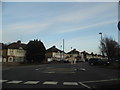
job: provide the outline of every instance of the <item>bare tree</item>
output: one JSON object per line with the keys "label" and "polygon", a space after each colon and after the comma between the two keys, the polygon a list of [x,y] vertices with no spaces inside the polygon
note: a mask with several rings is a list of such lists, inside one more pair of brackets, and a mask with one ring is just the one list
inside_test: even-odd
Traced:
{"label": "bare tree", "polygon": [[108,60],[114,61],[115,59],[119,59],[120,57],[119,56],[120,52],[119,54],[120,50],[120,48],[118,42],[116,42],[113,38],[109,37],[111,38],[107,37],[105,37],[101,39],[100,43],[100,47],[99,47],[102,54],[108,57]]}

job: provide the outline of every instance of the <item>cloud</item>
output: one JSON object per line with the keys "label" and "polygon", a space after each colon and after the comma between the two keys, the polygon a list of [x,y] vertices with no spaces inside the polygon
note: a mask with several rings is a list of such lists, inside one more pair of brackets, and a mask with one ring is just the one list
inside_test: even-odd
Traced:
{"label": "cloud", "polygon": [[[7,33],[9,29],[11,33],[12,32],[22,32],[24,31],[30,34],[30,33],[39,32],[45,30],[47,28],[55,28],[60,29],[58,28],[58,27],[61,27],[61,28],[64,27],[68,27],[65,25],[68,24],[75,22],[79,21],[78,22],[80,23],[87,22],[89,18],[90,19],[96,19],[94,18],[99,16],[98,15],[106,11],[111,9],[113,6],[113,4],[104,3],[102,4],[99,5],[99,4],[91,6],[91,7],[80,8],[80,6],[76,6],[76,9],[71,11],[67,11],[63,10],[62,9],[61,14],[57,15],[59,14],[55,14],[51,17],[38,17],[41,18],[45,18],[42,20],[38,22],[40,23],[33,23],[35,22],[28,23],[30,22],[23,23],[19,23],[11,25],[11,23],[8,27],[6,31]],[[80,29],[82,27],[78,28],[80,27],[76,28],[75,28],[68,30],[64,30],[64,29],[64,28],[63,29],[63,30],[60,30],[61,31],[57,33],[71,32],[75,30],[76,31]],[[53,29],[51,30],[56,32],[56,29]],[[85,28],[89,27],[93,27],[89,25]],[[33,14],[33,18],[35,15],[37,14]],[[82,26],[83,29],[86,27]],[[57,28],[56,26],[57,23],[58,26]],[[105,15],[101,16],[101,17],[105,17],[103,16]],[[31,19],[31,14],[30,17]],[[60,25],[62,24],[63,26]],[[29,15],[28,16],[29,18]]]}
{"label": "cloud", "polygon": [[[93,5],[89,7],[90,6],[83,8],[84,7],[80,8],[81,7],[77,5],[76,8],[76,9],[70,11],[66,11],[65,13],[64,9],[62,13],[63,14],[55,15],[52,17],[42,22],[46,23],[45,22],[49,23],[47,22],[51,23],[50,22],[54,24],[55,25],[51,27],[53,27],[56,28],[51,30],[53,31],[60,34],[63,33],[72,32],[80,30],[82,30],[95,27],[109,24],[114,23],[114,20],[106,21],[104,21],[104,17],[105,19],[107,14],[107,17],[111,17],[115,15],[116,14],[112,15],[108,13],[111,13],[109,12],[113,7],[114,4],[112,3],[104,3],[102,4]],[[99,18],[99,21],[95,22],[92,23],[94,24],[89,24],[89,25],[87,24],[91,21],[88,20],[98,20]],[[77,25],[78,23],[80,27],[76,27],[75,25]],[[85,23],[85,25],[84,26],[81,24]],[[84,4],[86,5],[85,2]],[[71,24],[72,23],[74,24]]]}
{"label": "cloud", "polygon": [[44,29],[45,29],[52,24],[48,23],[26,23],[28,24],[24,23],[18,23],[16,24],[12,24],[11,26],[11,23],[8,27],[4,27],[5,30],[3,31],[6,33],[12,33],[12,34],[14,33],[18,33],[23,32],[21,33],[25,32],[23,33],[31,34],[39,32],[44,31]]}
{"label": "cloud", "polygon": [[[68,22],[72,22],[76,21],[76,20],[81,22],[85,21],[90,18],[100,17],[98,15],[103,13],[106,12],[106,11],[111,9],[112,7],[113,9],[113,4],[109,3],[105,3],[98,5],[99,4],[95,5],[94,5],[90,7],[80,8],[81,7],[79,6],[75,8],[77,9],[68,12],[68,11],[65,12],[60,15],[58,15],[53,18],[49,19],[49,21],[54,22],[58,22],[56,23],[62,22],[63,23]],[[103,16],[105,15],[101,16],[101,17],[105,17]],[[79,4],[81,5],[83,3]],[[85,2],[84,4],[86,5]]]}
{"label": "cloud", "polygon": [[73,32],[81,30],[83,30],[91,28],[103,26],[111,24],[117,22],[117,20],[109,20],[111,21],[107,21],[99,22],[94,24],[82,26],[75,28],[67,30],[56,31],[58,32],[56,33],[66,33]]}
{"label": "cloud", "polygon": [[[81,6],[82,2],[79,6],[77,3],[77,6],[69,6],[73,8],[70,8],[68,11],[67,7],[64,9],[63,10],[59,9],[60,10],[59,12],[58,10],[59,14],[54,12],[58,9],[57,8],[54,10],[48,9],[48,11],[44,11],[44,8],[42,8],[44,12],[38,14],[38,12],[36,12],[30,15],[25,15],[29,17],[24,17],[24,21],[23,19],[20,20],[19,18],[15,19],[17,20],[15,23],[13,19],[13,24],[10,23],[8,27],[6,24],[5,24],[3,32],[4,32],[6,37],[5,36],[6,41],[9,39],[13,40],[18,34],[22,34],[24,38],[28,38],[29,35],[29,39],[36,35],[36,33],[38,33],[40,38],[42,37],[41,35],[42,32],[46,32],[49,33],[49,36],[43,36],[43,38],[47,38],[46,41],[46,42],[50,42],[47,45],[49,46],[54,44],[60,46],[59,40],[49,40],[52,38],[48,38],[51,36],[56,35],[53,37],[58,38],[56,34],[61,34],[65,33],[74,32],[81,30],[89,29],[90,28],[99,27],[104,25],[108,25],[115,22],[115,20],[104,20],[103,18],[107,16],[111,15],[109,11],[114,7],[113,4],[113,3],[100,3],[95,4],[93,3],[89,5],[89,3],[86,5],[86,3],[84,3],[86,6]],[[76,45],[74,46],[78,47],[80,46],[77,41],[82,40],[79,42],[84,42],[84,44],[91,44],[89,43],[88,42],[86,38],[86,42],[84,37],[83,39],[77,38],[79,39],[75,38],[71,40],[66,41],[70,44],[67,44],[67,46],[71,46],[69,47]],[[93,23],[92,21],[89,20],[97,20]],[[19,21],[22,21],[22,23],[20,22]],[[70,48],[66,49],[69,50]],[[38,22],[35,21],[37,20]],[[83,43],[82,45],[84,46]],[[74,5],[76,5],[75,3]],[[72,41],[72,45],[71,43]],[[39,11],[39,8],[38,9]],[[99,19],[101,20],[98,20]],[[27,21],[28,20],[30,21]],[[52,32],[52,35],[51,34]],[[89,38],[88,39],[89,41]]]}
{"label": "cloud", "polygon": [[21,40],[25,39],[25,41],[28,40],[38,37],[37,35],[38,35],[46,29],[52,24],[48,23],[30,23],[32,24],[28,23],[19,23],[15,24],[11,24],[13,25],[9,24],[9,26],[5,27],[7,25],[3,26],[2,34],[2,38],[3,42],[10,42],[14,40],[15,41],[19,39],[23,39]]}

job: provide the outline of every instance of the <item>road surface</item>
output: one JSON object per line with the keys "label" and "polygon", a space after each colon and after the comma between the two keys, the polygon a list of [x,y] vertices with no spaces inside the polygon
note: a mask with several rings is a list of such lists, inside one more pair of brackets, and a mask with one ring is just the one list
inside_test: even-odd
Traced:
{"label": "road surface", "polygon": [[117,70],[102,68],[99,66],[89,66],[87,62],[79,62],[78,64],[72,65],[68,63],[60,64],[48,64],[38,65],[24,66],[6,67],[2,69],[2,80],[0,80],[0,83],[2,83],[2,87],[3,89],[6,88],[79,88],[94,89],[98,90],[103,87],[104,88],[117,88],[120,81],[119,75],[120,75],[118,70]]}

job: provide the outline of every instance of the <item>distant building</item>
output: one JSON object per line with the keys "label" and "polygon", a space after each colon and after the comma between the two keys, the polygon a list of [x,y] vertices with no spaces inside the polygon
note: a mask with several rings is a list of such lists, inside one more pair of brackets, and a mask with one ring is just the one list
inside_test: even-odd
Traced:
{"label": "distant building", "polygon": [[76,64],[76,61],[80,61],[81,59],[81,53],[75,49],[71,50],[71,51],[66,54],[68,54],[67,59],[69,62],[73,63],[75,61]]}
{"label": "distant building", "polygon": [[89,54],[88,52],[84,51],[80,53],[82,54],[84,59],[86,60],[84,61],[87,61],[92,58],[98,58],[103,59],[107,59],[107,56],[104,56],[104,57],[101,55],[95,54],[92,52]]}
{"label": "distant building", "polygon": [[63,59],[63,51],[59,50],[61,49],[56,48],[56,46],[54,46],[46,50],[46,56],[48,60],[48,62],[55,60],[59,61]]}
{"label": "distant building", "polygon": [[23,62],[25,58],[25,52],[26,54],[25,47],[26,49],[26,44],[22,43],[20,42],[22,41],[19,41],[12,43],[7,46],[7,62]]}

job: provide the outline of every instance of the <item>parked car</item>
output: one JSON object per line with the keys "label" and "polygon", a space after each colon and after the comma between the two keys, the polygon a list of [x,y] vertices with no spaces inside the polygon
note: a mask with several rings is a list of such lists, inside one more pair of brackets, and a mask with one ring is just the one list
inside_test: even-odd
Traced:
{"label": "parked car", "polygon": [[91,60],[90,58],[88,62],[90,66],[91,65],[109,65],[110,62],[106,61],[101,60],[103,59],[95,58],[91,58]]}

